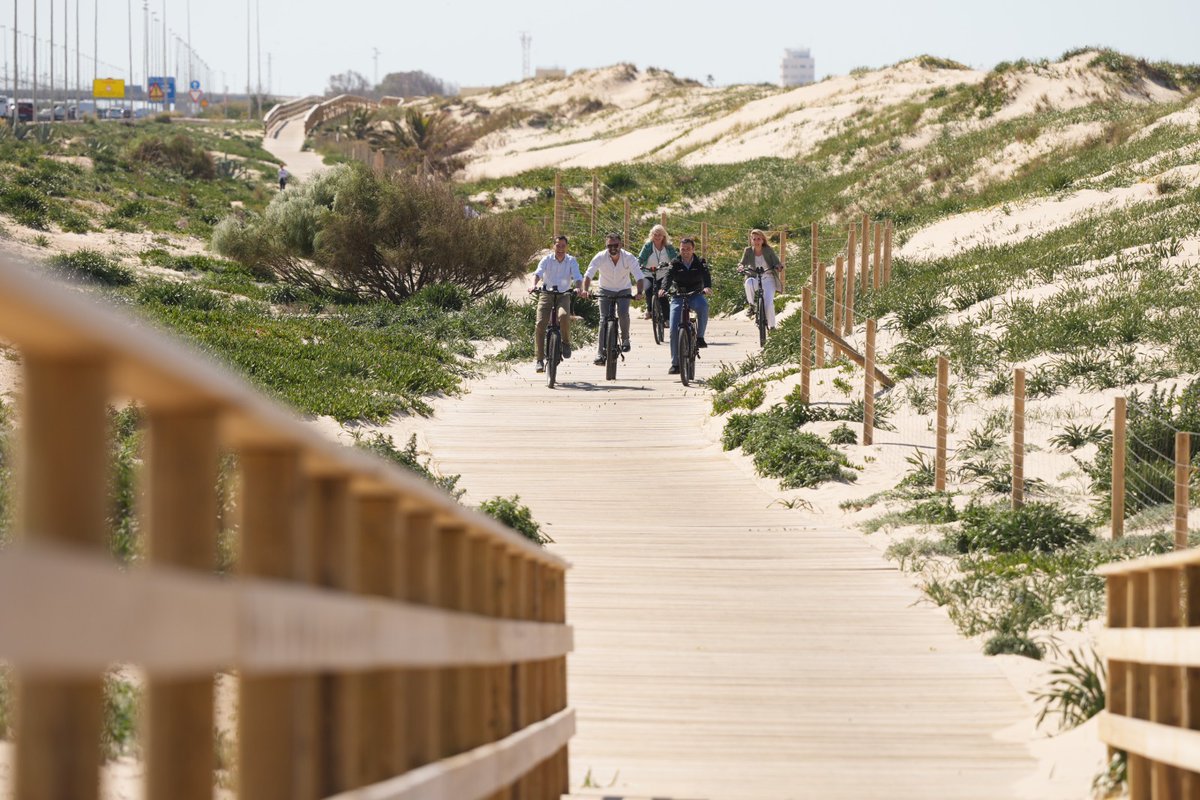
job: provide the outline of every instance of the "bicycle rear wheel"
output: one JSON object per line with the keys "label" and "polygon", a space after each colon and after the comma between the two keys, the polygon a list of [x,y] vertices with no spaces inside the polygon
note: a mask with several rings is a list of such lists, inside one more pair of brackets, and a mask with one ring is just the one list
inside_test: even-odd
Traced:
{"label": "bicycle rear wheel", "polygon": [[555,388],[557,367],[561,357],[561,334],[557,329],[552,328],[547,331],[545,351],[547,383],[549,388]]}
{"label": "bicycle rear wheel", "polygon": [[694,372],[695,347],[694,335],[690,327],[681,327],[679,331],[678,348],[679,364],[680,368],[679,373],[681,382],[684,386],[688,386]]}
{"label": "bicycle rear wheel", "polygon": [[650,298],[652,328],[655,344],[662,344],[664,340],[665,327],[660,298],[656,297]]}
{"label": "bicycle rear wheel", "polygon": [[757,298],[756,316],[760,342],[760,347],[765,347],[767,336],[768,327],[765,303],[765,296],[760,292]]}
{"label": "bicycle rear wheel", "polygon": [[617,371],[617,360],[620,352],[617,339],[618,328],[618,324],[616,320],[610,320],[607,324],[605,343],[606,355],[606,380],[615,380]]}

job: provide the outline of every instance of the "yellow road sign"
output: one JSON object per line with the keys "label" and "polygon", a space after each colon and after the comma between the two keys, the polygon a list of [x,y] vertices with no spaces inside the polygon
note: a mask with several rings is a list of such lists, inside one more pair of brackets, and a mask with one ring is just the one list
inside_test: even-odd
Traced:
{"label": "yellow road sign", "polygon": [[94,97],[100,99],[123,99],[125,96],[125,83],[123,79],[111,79],[107,78],[94,80],[93,93]]}

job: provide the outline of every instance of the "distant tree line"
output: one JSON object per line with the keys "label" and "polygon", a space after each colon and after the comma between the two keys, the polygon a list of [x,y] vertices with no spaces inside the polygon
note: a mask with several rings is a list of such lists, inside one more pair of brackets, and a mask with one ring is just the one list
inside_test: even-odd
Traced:
{"label": "distant tree line", "polygon": [[443,96],[457,94],[458,87],[441,80],[423,71],[413,71],[388,73],[378,85],[373,86],[365,76],[353,69],[342,73],[331,75],[328,82],[326,93],[331,95],[350,94],[378,99],[384,96],[410,97],[423,96]]}

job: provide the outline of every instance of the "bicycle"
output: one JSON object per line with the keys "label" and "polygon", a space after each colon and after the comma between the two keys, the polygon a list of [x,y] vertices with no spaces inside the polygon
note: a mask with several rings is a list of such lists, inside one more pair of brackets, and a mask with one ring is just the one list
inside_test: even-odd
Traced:
{"label": "bicycle", "polygon": [[669,269],[669,265],[661,265],[656,269],[643,269],[648,285],[647,294],[647,307],[652,326],[653,337],[656,344],[662,344],[665,339],[665,333],[667,322],[667,316],[664,312],[660,300],[657,296],[657,290],[661,282],[657,271]]}
{"label": "bicycle", "polygon": [[600,324],[600,338],[605,367],[607,380],[615,380],[617,372],[617,358],[624,360],[618,337],[619,327],[617,312],[618,300],[627,297],[631,298],[633,294],[606,293],[602,292],[599,298],[608,300],[607,307],[607,314],[602,317]]}
{"label": "bicycle", "polygon": [[563,360],[561,327],[558,320],[559,308],[557,301],[560,296],[573,294],[573,290],[559,291],[542,287],[529,290],[531,294],[544,294],[551,295],[552,310],[550,319],[547,325],[544,342],[544,353],[548,388],[555,388],[558,364]]}
{"label": "bicycle", "polygon": [[691,319],[691,308],[688,300],[697,295],[702,294],[703,290],[697,290],[686,293],[675,293],[671,296],[682,298],[682,311],[678,334],[677,354],[679,359],[679,374],[682,385],[689,386],[695,375],[695,361],[699,357],[698,337],[696,329]]}
{"label": "bicycle", "polygon": [[765,297],[763,289],[762,277],[767,270],[757,267],[747,267],[740,270],[743,274],[751,275],[756,278],[756,286],[754,304],[754,309],[759,335],[760,347],[765,347],[768,331],[768,324],[766,312]]}

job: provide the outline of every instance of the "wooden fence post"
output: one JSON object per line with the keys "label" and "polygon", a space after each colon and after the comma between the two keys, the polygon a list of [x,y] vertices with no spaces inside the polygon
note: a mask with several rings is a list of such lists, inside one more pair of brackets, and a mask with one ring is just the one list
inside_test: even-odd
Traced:
{"label": "wooden fence post", "polygon": [[801,402],[806,403],[810,402],[810,369],[812,332],[808,317],[811,300],[811,289],[808,285],[802,288],[801,352],[800,359],[801,380],[800,387],[801,392],[800,396]]}
{"label": "wooden fence post", "polygon": [[[147,562],[209,573],[216,567],[219,509],[217,490],[219,478],[218,414],[214,408],[192,411],[161,410],[148,409],[145,451],[145,500],[140,509],[145,533]],[[214,689],[213,678],[164,679],[149,675],[146,684],[143,742],[145,754],[147,798],[170,797],[182,800],[212,800],[215,752],[213,747]]]}
{"label": "wooden fence post", "polygon": [[667,214],[665,210],[660,211],[660,223],[665,230],[667,226]]}
{"label": "wooden fence post", "polygon": [[781,266],[780,273],[780,284],[777,288],[779,293],[786,292],[786,278],[787,254],[788,234],[786,230],[780,230],[780,248],[779,257]]}
{"label": "wooden fence post", "polygon": [[598,175],[593,171],[592,180],[591,209],[591,214],[590,231],[592,236],[596,237],[596,226],[598,199]]}
{"label": "wooden fence post", "polygon": [[[470,569],[466,529],[461,524],[439,525],[437,543],[440,552],[439,607],[456,611],[467,611]],[[440,714],[442,718],[442,744],[440,757],[444,758],[470,749],[470,716],[472,711],[467,704],[468,667],[450,667],[441,670],[442,692]]]}
{"label": "wooden fence post", "polygon": [[[408,747],[407,769],[411,769],[435,761],[440,755],[439,749],[442,738],[439,713],[441,683],[437,672],[432,669],[417,669],[408,673],[405,697],[405,731],[403,740]],[[432,512],[424,510],[408,512],[403,551],[405,578],[403,584],[405,599],[410,602],[434,606],[439,596],[440,571],[437,559],[437,530]]]}
{"label": "wooden fence post", "polygon": [[872,287],[875,291],[881,289],[882,273],[882,262],[881,258],[882,244],[882,227],[878,222],[874,226],[874,246],[873,248]]}
{"label": "wooden fence post", "polygon": [[[817,272],[815,309],[816,315],[822,323],[826,322],[826,300],[827,278],[825,266],[818,264]],[[816,368],[823,368],[825,364],[825,340],[823,336],[819,341],[815,362]]]}
{"label": "wooden fence post", "polygon": [[[1183,671],[1183,684],[1181,694],[1183,701],[1181,726],[1190,730],[1200,730],[1200,667],[1185,667]],[[1183,614],[1182,625],[1189,628],[1200,627],[1200,565],[1191,564],[1183,567]],[[1200,774],[1189,772],[1184,775],[1184,786],[1183,797],[1194,797],[1200,788]]]}
{"label": "wooden fence post", "polygon": [[[241,517],[238,568],[243,575],[286,581],[300,580],[301,553],[307,554],[311,545],[301,516],[305,492],[300,467],[300,452],[292,447],[246,449],[239,453],[241,491],[239,498]],[[316,721],[305,717],[295,703],[297,680],[290,676],[241,675],[239,688],[238,731],[238,796],[282,800],[303,796],[302,770],[309,768],[297,759],[297,740],[308,737],[304,729]]]}
{"label": "wooden fence post", "polygon": [[[839,334],[843,334],[845,279],[844,274],[845,268],[843,255],[839,254],[836,259],[834,283],[833,312],[833,330]],[[834,354],[840,353],[840,349],[835,343],[834,348]]]}
{"label": "wooden fence post", "polygon": [[873,444],[874,413],[875,407],[875,363],[876,319],[867,319],[866,324],[864,387],[863,406],[864,410],[862,444],[867,445]]}
{"label": "wooden fence post", "polygon": [[[817,317],[821,316],[818,311],[822,302],[818,276],[820,268],[818,253],[818,242],[819,230],[817,222],[811,222],[810,227],[810,284],[813,294],[813,304],[810,306],[806,304],[805,310]],[[814,354],[813,367],[822,369],[824,365],[824,340],[820,333],[814,330]]]}
{"label": "wooden fence post", "polygon": [[630,225],[631,211],[629,198],[624,198],[623,233],[623,241],[629,241],[630,231]]}
{"label": "wooden fence post", "polygon": [[1114,412],[1112,438],[1111,509],[1111,539],[1117,539],[1123,537],[1125,512],[1126,428],[1126,398],[1122,396],[1114,397]]}
{"label": "wooden fence post", "polygon": [[937,360],[937,391],[935,481],[935,491],[944,492],[946,487],[946,470],[948,415],[948,359],[944,356],[939,356]]}
{"label": "wooden fence post", "polygon": [[564,214],[562,190],[562,181],[560,172],[556,172],[554,180],[554,226],[553,235],[556,237],[561,233],[564,220]]}
{"label": "wooden fence post", "polygon": [[700,238],[701,250],[701,258],[707,260],[708,227],[708,222],[701,222]]}
{"label": "wooden fence post", "polygon": [[852,333],[855,325],[854,312],[856,288],[856,268],[857,246],[855,225],[851,223],[849,227],[849,234],[847,252],[847,269],[845,287],[845,306],[843,335],[848,336]]}
{"label": "wooden fence post", "polygon": [[1175,453],[1174,532],[1176,549],[1186,549],[1188,544],[1189,477],[1190,473],[1190,433],[1177,430],[1175,438]]}
{"label": "wooden fence post", "polygon": [[[107,472],[108,456],[106,404],[107,397],[106,368],[101,360],[44,357],[33,353],[23,353],[24,390],[21,403],[22,471],[19,531],[31,542],[80,547],[96,553],[104,553],[109,509]],[[23,800],[93,800],[99,795],[100,741],[103,715],[102,676],[54,677],[18,672],[16,690],[19,715],[16,742],[14,797]]]}
{"label": "wooden fence post", "polygon": [[1024,502],[1024,442],[1025,378],[1025,370],[1017,367],[1014,371],[1012,452],[1011,502],[1013,509],[1019,508]]}
{"label": "wooden fence post", "polygon": [[[1106,580],[1106,625],[1110,630],[1128,627],[1128,601],[1127,597],[1129,583],[1127,575],[1107,575]],[[1109,659],[1107,664],[1109,683],[1106,694],[1106,709],[1111,715],[1128,716],[1127,695],[1127,662]],[[1115,754],[1110,747],[1109,757]]]}
{"label": "wooden fence post", "polygon": [[891,281],[892,261],[893,225],[891,219],[888,219],[885,226],[883,258],[884,270],[884,286],[889,285]]}
{"label": "wooden fence post", "polygon": [[[400,773],[402,769],[399,760],[401,749],[399,733],[400,721],[397,716],[396,683],[391,670],[370,670],[362,674],[363,700],[362,760],[363,764],[362,781],[368,785]],[[362,589],[364,594],[393,599],[397,593],[399,550],[401,536],[398,497],[386,494],[365,494],[356,497],[362,541]]]}
{"label": "wooden fence post", "polygon": [[[1177,566],[1150,570],[1149,602],[1150,628],[1179,628],[1181,620],[1180,595],[1182,573]],[[1182,723],[1181,668],[1173,665],[1155,665],[1150,668],[1150,720],[1161,725],[1177,727]],[[1183,797],[1183,770],[1166,763],[1155,761],[1151,769],[1151,797],[1172,798]]]}
{"label": "wooden fence post", "polygon": [[861,263],[860,261],[861,282],[864,293],[868,291],[871,287],[870,278],[870,261],[869,257],[870,239],[870,227],[869,216],[864,213],[862,218],[861,239]]}
{"label": "wooden fence post", "polygon": [[[1128,717],[1144,720],[1150,720],[1150,666],[1139,663],[1128,663],[1126,669],[1126,707]],[[1148,628],[1150,623],[1149,572],[1140,570],[1128,574],[1127,613],[1127,626],[1135,628]],[[1151,796],[1151,781],[1149,760],[1130,752],[1128,760],[1129,797],[1133,800],[1148,800]]]}

